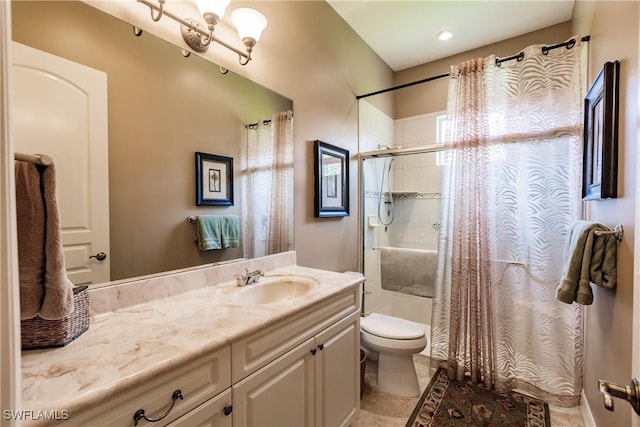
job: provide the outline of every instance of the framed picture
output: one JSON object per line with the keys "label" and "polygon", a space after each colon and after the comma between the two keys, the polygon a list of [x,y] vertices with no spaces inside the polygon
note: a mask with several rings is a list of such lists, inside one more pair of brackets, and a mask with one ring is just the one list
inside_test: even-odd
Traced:
{"label": "framed picture", "polygon": [[320,218],[325,217],[341,217],[349,215],[349,169],[348,165],[349,157],[349,152],[343,149],[318,140],[314,141],[314,182],[315,186],[314,199],[315,216]]}
{"label": "framed picture", "polygon": [[197,152],[195,153],[196,173],[196,206],[229,206],[233,205],[233,158]]}
{"label": "framed picture", "polygon": [[619,61],[606,62],[586,95],[584,105],[584,140],[583,163],[583,179],[582,194],[583,200],[591,200],[611,198],[617,198],[618,150],[618,106],[619,84]]}

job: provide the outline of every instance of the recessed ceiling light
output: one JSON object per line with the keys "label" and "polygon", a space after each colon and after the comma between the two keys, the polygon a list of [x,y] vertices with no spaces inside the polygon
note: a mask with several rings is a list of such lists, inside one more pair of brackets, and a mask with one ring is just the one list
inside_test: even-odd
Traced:
{"label": "recessed ceiling light", "polygon": [[438,39],[444,41],[450,39],[453,35],[452,31],[448,30],[443,30],[438,33]]}

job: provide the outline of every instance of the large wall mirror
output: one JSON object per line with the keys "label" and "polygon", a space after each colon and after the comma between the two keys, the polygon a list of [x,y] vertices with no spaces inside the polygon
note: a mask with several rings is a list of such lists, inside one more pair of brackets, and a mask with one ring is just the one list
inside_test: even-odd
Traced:
{"label": "large wall mirror", "polygon": [[[244,256],[243,247],[202,252],[194,242],[194,225],[186,220],[189,216],[210,214],[237,215],[252,207],[243,205],[242,197],[236,197],[232,206],[196,206],[195,195],[194,154],[200,152],[233,158],[235,193],[241,195],[246,133],[245,125],[270,119],[275,113],[292,110],[292,101],[239,75],[221,69],[216,65],[193,54],[185,58],[180,48],[145,32],[139,37],[135,36],[131,25],[79,1],[13,1],[12,6],[13,41],[104,72],[107,76],[108,112],[108,194],[103,195],[109,213],[110,261],[110,280],[118,280],[200,265],[237,259]],[[60,186],[65,174],[57,169]]]}

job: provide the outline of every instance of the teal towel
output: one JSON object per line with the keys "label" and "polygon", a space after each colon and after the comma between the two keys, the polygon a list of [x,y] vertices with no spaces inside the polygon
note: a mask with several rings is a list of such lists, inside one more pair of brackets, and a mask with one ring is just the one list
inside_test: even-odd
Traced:
{"label": "teal towel", "polygon": [[240,225],[240,221],[238,216],[230,215],[225,216],[221,216],[220,219],[221,235],[223,248],[235,248],[239,246]]}
{"label": "teal towel", "polygon": [[200,250],[203,251],[218,249],[222,249],[222,238],[221,217],[216,215],[203,215],[196,217],[196,241]]}
{"label": "teal towel", "polygon": [[584,221],[578,221],[570,225],[565,248],[565,266],[562,279],[557,289],[556,296],[559,301],[570,304],[574,302],[585,305],[593,304],[593,296],[590,284],[592,282],[599,286],[606,288],[616,287],[617,241],[613,235],[606,235],[596,236],[594,232],[598,230],[609,231],[607,227],[600,224]]}

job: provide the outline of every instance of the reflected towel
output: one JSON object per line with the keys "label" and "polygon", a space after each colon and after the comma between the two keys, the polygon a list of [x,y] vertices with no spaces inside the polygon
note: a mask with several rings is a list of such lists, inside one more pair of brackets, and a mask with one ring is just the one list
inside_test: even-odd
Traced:
{"label": "reflected towel", "polygon": [[433,292],[437,268],[438,253],[434,250],[410,249],[402,248],[380,247],[381,285],[383,289],[424,297],[433,297]]}
{"label": "reflected towel", "polygon": [[21,319],[28,319],[38,315],[44,319],[51,320],[61,319],[73,312],[73,285],[68,278],[66,272],[59,215],[56,197],[55,165],[42,168],[41,172],[35,164],[24,162],[15,162],[16,186],[16,207],[18,238],[19,272],[21,297]]}
{"label": "reflected towel", "polygon": [[240,226],[240,218],[236,215],[201,215],[196,217],[196,241],[200,250],[203,251],[227,248],[234,248],[239,246]]}
{"label": "reflected towel", "polygon": [[564,258],[565,265],[561,281],[556,291],[556,298],[560,301],[570,304],[574,302],[585,305],[590,305],[593,301],[593,294],[591,289],[590,282],[605,288],[612,288],[616,286],[617,241],[613,235],[596,236],[594,232],[598,230],[609,231],[608,227],[601,224],[584,221],[577,221],[569,226]]}
{"label": "reflected towel", "polygon": [[196,217],[196,240],[199,250],[204,251],[218,249],[222,249],[222,234],[220,216],[216,215],[202,215]]}
{"label": "reflected towel", "polygon": [[235,248],[239,246],[240,224],[240,220],[238,216],[232,215],[228,215],[226,216],[222,216],[220,221],[221,231],[222,244],[223,248]]}

